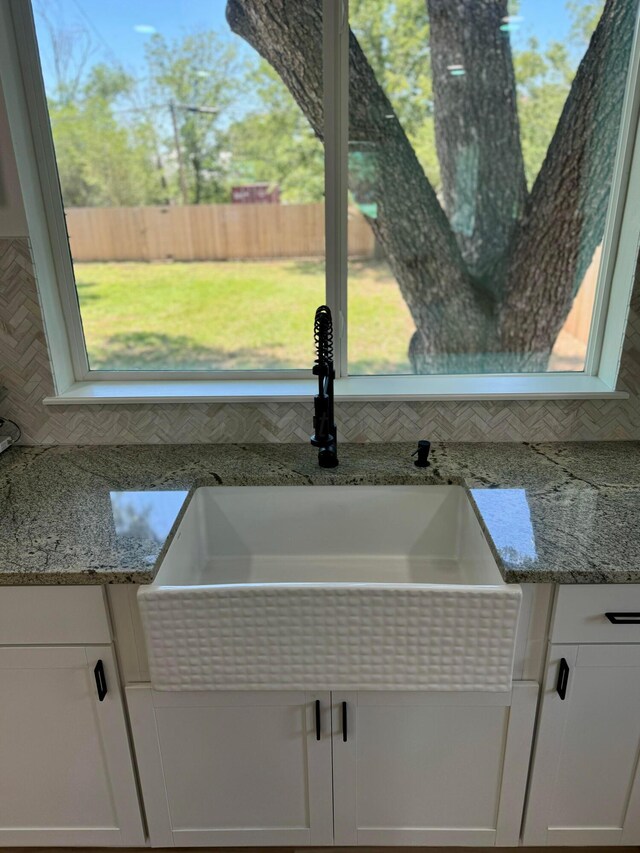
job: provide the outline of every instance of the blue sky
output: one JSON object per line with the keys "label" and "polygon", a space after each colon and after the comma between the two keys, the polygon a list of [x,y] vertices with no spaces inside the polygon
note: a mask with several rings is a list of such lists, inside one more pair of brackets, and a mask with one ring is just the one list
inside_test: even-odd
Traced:
{"label": "blue sky", "polygon": [[[134,73],[141,68],[145,43],[149,36],[139,28],[152,28],[168,37],[199,29],[214,29],[234,40],[225,19],[226,0],[35,0],[34,4],[43,3],[54,12],[57,23],[66,26],[80,25],[89,30],[96,45],[93,61],[116,60]],[[568,33],[569,21],[563,0],[520,0],[519,13],[523,20],[512,37],[516,47],[529,35],[536,35],[543,44],[552,39],[563,41]],[[44,40],[41,45],[45,79],[51,74],[49,51]]]}
{"label": "blue sky", "polygon": [[[139,28],[151,28],[169,38],[177,36],[181,33],[204,29],[213,29],[235,39],[229,29],[225,19],[226,0],[34,0],[37,27],[39,5],[56,13],[56,25],[67,27],[81,26],[89,31],[96,47],[93,58],[94,62],[116,60],[132,72],[139,70],[143,61],[145,44],[149,37],[149,33],[141,32]],[[50,54],[45,39],[41,38],[40,46],[45,80],[50,73]]]}

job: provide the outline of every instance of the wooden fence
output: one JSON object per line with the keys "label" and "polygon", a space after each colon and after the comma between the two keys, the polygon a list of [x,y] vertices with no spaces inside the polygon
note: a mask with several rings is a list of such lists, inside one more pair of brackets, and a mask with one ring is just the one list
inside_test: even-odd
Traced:
{"label": "wooden fence", "polygon": [[[67,224],[73,258],[77,261],[148,261],[173,259],[183,261],[230,260],[320,256],[324,254],[324,204],[316,203],[291,205],[267,204],[227,204],[190,206],[107,208],[71,208],[66,211]],[[369,226],[358,212],[350,214],[349,255],[370,258],[374,253],[374,239]]]}
{"label": "wooden fence", "polygon": [[601,259],[602,247],[598,246],[595,251],[590,265],[583,279],[569,315],[563,328],[564,332],[571,335],[580,341],[587,343],[589,335],[596,292],[596,288]]}

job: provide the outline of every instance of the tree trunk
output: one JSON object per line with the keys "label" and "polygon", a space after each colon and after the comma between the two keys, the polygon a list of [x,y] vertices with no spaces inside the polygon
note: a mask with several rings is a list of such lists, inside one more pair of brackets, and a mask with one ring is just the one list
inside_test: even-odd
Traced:
{"label": "tree trunk", "polygon": [[515,78],[508,31],[502,30],[508,15],[507,0],[427,0],[433,81],[436,143],[444,194],[445,209],[470,273],[479,281],[485,280],[490,291],[499,299],[501,282],[491,275],[508,246],[515,223],[523,211],[527,193],[517,111]]}
{"label": "tree trunk", "polygon": [[[368,221],[388,260],[417,328],[409,347],[414,372],[492,372],[544,369],[555,339],[568,314],[575,289],[600,239],[610,188],[624,76],[633,32],[634,4],[628,0],[607,0],[600,23],[579,68],[557,130],[531,195],[526,198],[510,47],[498,24],[506,12],[506,0],[426,0],[431,18],[431,45],[436,105],[436,133],[448,219],[353,32],[349,36],[350,190],[372,211]],[[227,0],[227,18],[231,29],[251,44],[277,71],[320,139],[323,135],[322,3],[302,3],[297,0]],[[466,74],[453,78],[447,65],[464,65]]]}
{"label": "tree trunk", "polygon": [[201,202],[202,188],[202,172],[200,166],[200,161],[198,155],[192,154],[191,161],[194,178],[194,194],[193,203],[198,206]]}

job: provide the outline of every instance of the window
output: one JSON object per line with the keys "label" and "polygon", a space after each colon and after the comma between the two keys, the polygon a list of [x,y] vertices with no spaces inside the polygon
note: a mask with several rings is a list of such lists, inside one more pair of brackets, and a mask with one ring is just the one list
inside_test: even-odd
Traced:
{"label": "window", "polygon": [[[227,370],[309,368],[309,317],[324,300],[324,148],[281,79],[243,36],[234,33],[225,18],[225,3],[201,0],[152,5],[143,0],[113,5],[84,0],[34,0],[33,8],[45,90],[69,238],[83,339],[90,371]],[[320,2],[301,4],[300,19],[310,32],[306,70],[320,94],[315,129],[322,134],[322,10]]]}
{"label": "window", "polygon": [[[87,0],[33,0],[33,25],[26,3],[12,5],[34,125],[44,124],[44,100],[52,137],[41,132],[41,171],[57,169],[61,192],[44,199],[50,232],[59,233],[63,204],[71,253],[59,239],[55,260],[76,380],[308,377],[313,359],[313,313],[325,301],[334,311],[337,377],[407,377],[403,388],[418,397],[425,377],[467,377],[481,389],[481,377],[519,377],[516,393],[527,393],[526,379],[555,378],[565,394],[579,391],[581,381],[604,377],[603,391],[614,386],[640,224],[625,209],[637,128],[638,0],[497,0],[491,3],[441,0],[200,0],[151,5],[145,0],[100,4]],[[25,60],[38,46],[41,75]]]}
{"label": "window", "polygon": [[[350,368],[351,372],[490,373],[584,370],[628,69],[636,21],[637,2],[522,1],[513,15],[506,1],[489,3],[406,0],[352,0],[350,21],[358,43],[350,48],[349,181],[352,204],[349,235],[358,241],[359,210],[370,225],[377,243],[378,264],[354,258],[349,267],[350,329]],[[363,314],[357,300],[365,279],[375,278],[378,300]],[[372,321],[377,331],[379,361],[367,359]],[[403,312],[392,309],[389,295],[402,294]]]}

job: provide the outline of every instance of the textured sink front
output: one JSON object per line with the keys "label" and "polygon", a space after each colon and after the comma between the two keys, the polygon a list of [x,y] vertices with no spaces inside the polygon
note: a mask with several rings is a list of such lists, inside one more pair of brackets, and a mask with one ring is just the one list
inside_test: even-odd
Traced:
{"label": "textured sink front", "polygon": [[510,690],[520,587],[504,583],[463,488],[452,486],[324,486],[320,487],[204,487],[195,492],[153,584],[141,587],[138,595],[149,652],[152,683],[156,689],[355,689]]}

